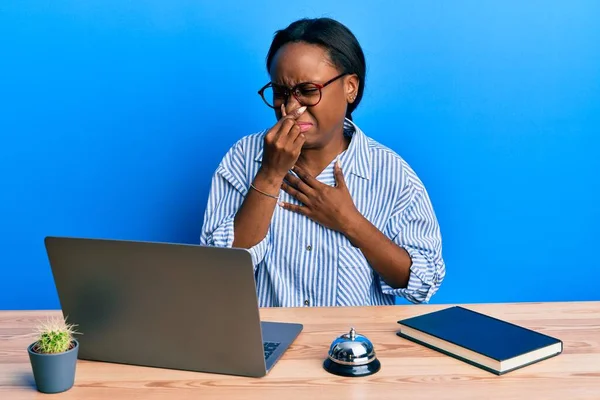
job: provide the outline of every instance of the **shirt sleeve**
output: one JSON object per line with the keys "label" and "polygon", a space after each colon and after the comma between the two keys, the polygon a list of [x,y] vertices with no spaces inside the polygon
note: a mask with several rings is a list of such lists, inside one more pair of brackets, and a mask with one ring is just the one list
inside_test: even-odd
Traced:
{"label": "shirt sleeve", "polygon": [[[200,238],[200,245],[219,247],[232,247],[234,239],[234,218],[248,191],[244,176],[244,162],[239,144],[231,149],[223,159],[213,175]],[[257,244],[249,249],[255,269],[264,258],[270,242],[270,228],[265,237]]]}
{"label": "shirt sleeve", "polygon": [[383,293],[404,297],[412,303],[427,303],[439,288],[445,276],[445,264],[442,257],[442,245],[440,229],[428,195],[424,187],[411,182],[407,190],[399,200],[386,227],[386,234],[398,245],[406,250],[412,260],[407,288],[394,289],[381,280],[381,286]]}

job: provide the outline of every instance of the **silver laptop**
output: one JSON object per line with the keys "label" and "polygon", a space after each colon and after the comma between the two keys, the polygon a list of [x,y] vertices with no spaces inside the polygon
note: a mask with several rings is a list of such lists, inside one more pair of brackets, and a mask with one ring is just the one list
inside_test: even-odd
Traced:
{"label": "silver laptop", "polygon": [[301,324],[260,321],[254,273],[250,253],[244,249],[219,248],[180,244],[114,240],[56,237],[46,237],[45,244],[62,311],[68,322],[78,324],[79,359],[175,369],[256,377],[265,376],[303,329]]}

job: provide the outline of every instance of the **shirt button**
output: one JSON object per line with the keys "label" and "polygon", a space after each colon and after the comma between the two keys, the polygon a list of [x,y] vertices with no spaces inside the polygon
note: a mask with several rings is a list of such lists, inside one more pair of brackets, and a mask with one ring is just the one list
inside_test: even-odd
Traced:
{"label": "shirt button", "polygon": [[309,304],[309,300],[308,299],[304,301],[304,303],[307,307]]}
{"label": "shirt button", "polygon": [[312,246],[311,245],[307,245],[306,248],[307,251],[311,251],[312,250]]}

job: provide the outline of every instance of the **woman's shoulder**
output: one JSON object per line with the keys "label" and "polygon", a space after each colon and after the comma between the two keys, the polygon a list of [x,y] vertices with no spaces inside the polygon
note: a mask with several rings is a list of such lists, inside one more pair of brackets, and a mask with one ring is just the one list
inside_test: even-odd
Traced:
{"label": "woman's shoulder", "polygon": [[423,184],[412,167],[402,155],[394,149],[363,133],[368,150],[371,167],[371,174],[385,174],[389,177],[394,175],[397,179],[405,184],[409,183],[413,186],[422,188]]}
{"label": "woman's shoulder", "polygon": [[380,167],[384,166],[388,168],[400,168],[398,169],[410,168],[406,161],[397,151],[373,138],[363,133],[364,138],[372,165]]}
{"label": "woman's shoulder", "polygon": [[367,153],[371,162],[377,162],[381,160],[390,163],[400,165],[404,162],[403,158],[394,150],[378,141],[366,133],[354,122],[346,119],[344,127],[346,133],[347,131],[354,138],[358,137],[357,148],[358,146],[358,152],[362,154]]}
{"label": "woman's shoulder", "polygon": [[404,160],[400,155],[400,154],[388,146],[383,144],[371,137],[365,135],[365,137],[369,151],[373,156],[377,157],[388,158],[397,162],[401,162]]}
{"label": "woman's shoulder", "polygon": [[245,135],[235,141],[229,148],[224,156],[224,159],[241,157],[246,158],[253,158],[262,154],[264,142],[264,137],[267,131],[268,130],[264,130]]}

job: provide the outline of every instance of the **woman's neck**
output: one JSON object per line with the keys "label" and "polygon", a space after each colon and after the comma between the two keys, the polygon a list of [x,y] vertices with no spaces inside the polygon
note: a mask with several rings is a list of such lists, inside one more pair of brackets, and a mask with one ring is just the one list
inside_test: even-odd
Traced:
{"label": "woman's neck", "polygon": [[311,176],[316,177],[342,152],[348,148],[351,139],[345,135],[344,136],[343,131],[340,135],[335,135],[333,139],[323,147],[315,148],[303,149],[298,159],[297,164],[307,171]]}

